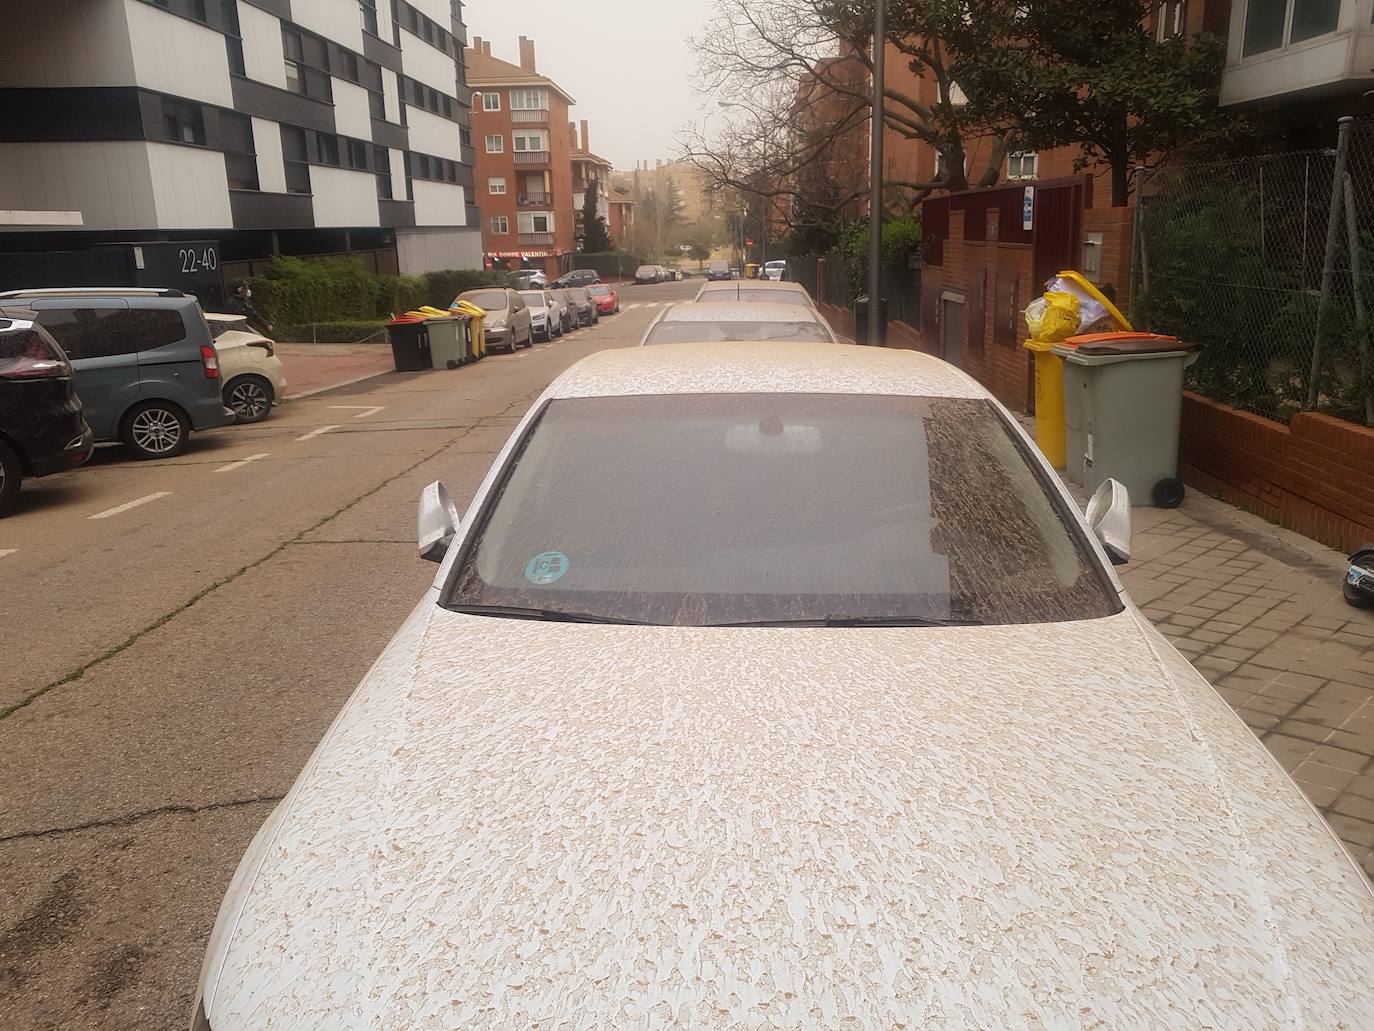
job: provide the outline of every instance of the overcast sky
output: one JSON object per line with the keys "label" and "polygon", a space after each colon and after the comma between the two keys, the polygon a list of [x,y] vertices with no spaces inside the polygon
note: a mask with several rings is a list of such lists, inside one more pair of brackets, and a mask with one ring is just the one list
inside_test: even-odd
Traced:
{"label": "overcast sky", "polygon": [[702,100],[690,84],[697,63],[686,38],[699,32],[714,6],[713,0],[469,0],[463,7],[468,34],[492,41],[492,57],[519,64],[518,37],[523,34],[535,40],[538,71],[552,78],[577,101],[571,119],[588,121],[593,151],[613,162],[616,169],[632,169],[636,160],[676,157],[676,135],[689,122],[702,120]]}

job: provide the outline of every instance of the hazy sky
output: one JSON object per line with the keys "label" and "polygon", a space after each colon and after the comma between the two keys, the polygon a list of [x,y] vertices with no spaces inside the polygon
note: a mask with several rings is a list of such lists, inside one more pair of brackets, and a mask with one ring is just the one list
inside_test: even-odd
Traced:
{"label": "hazy sky", "polygon": [[537,70],[553,79],[577,101],[570,117],[575,121],[587,119],[593,151],[613,162],[616,169],[632,169],[636,160],[676,157],[676,135],[690,121],[702,119],[703,101],[690,84],[697,63],[686,38],[699,32],[714,6],[714,0],[470,0],[463,6],[468,35],[492,41],[492,56],[518,65],[518,37],[523,34],[535,40]]}

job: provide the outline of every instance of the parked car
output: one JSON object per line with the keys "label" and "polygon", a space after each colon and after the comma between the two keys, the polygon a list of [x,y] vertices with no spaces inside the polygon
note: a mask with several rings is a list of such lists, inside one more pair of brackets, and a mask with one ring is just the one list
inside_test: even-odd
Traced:
{"label": "parked car", "polygon": [[839,343],[840,339],[816,309],[810,305],[727,301],[705,301],[666,305],[650,324],[641,341],[645,345],[656,344],[764,341]]}
{"label": "parked car", "polygon": [[659,267],[655,265],[643,265],[636,269],[634,280],[635,284],[642,285],[655,284],[661,282],[661,273]]}
{"label": "parked car", "polygon": [[611,287],[603,284],[599,284],[588,288],[588,292],[596,304],[599,315],[606,315],[618,313],[620,309],[617,292]]}
{"label": "parked car", "polygon": [[275,343],[252,329],[246,316],[229,313],[205,313],[219,358],[224,403],[234,411],[238,423],[257,423],[268,417],[274,404],[278,404],[285,395],[287,381],[280,361],[275,355]]}
{"label": "parked car", "polygon": [[707,277],[708,281],[716,281],[729,280],[733,278],[733,274],[728,261],[717,259],[710,262],[707,268]]}
{"label": "parked car", "polygon": [[532,347],[533,333],[531,314],[527,305],[519,292],[506,288],[480,288],[463,292],[454,302],[466,301],[482,309],[488,314],[484,324],[486,341],[488,350],[504,348],[513,354],[519,346]]}
{"label": "parked car", "polygon": [[562,336],[563,330],[562,304],[546,290],[527,290],[519,292],[530,311],[532,332],[540,339],[547,341]]}
{"label": "parked car", "polygon": [[85,417],[98,441],[123,441],[139,459],[171,458],[186,451],[191,433],[231,424],[237,416],[223,401],[221,369],[206,320],[195,298],[167,289],[94,287],[13,291],[0,294],[0,301],[34,308],[41,325],[51,333],[73,364],[73,386],[83,401]]}
{"label": "parked car", "polygon": [[576,331],[581,325],[579,314],[579,302],[568,288],[550,288],[549,293],[559,305],[565,334]]}
{"label": "parked car", "polygon": [[247,849],[222,901],[198,981],[194,1028],[494,1026],[882,1027],[1374,1027],[1374,892],[1330,828],[1238,716],[1134,606],[1112,566],[1130,555],[1130,499],[1109,481],[1083,514],[1010,412],[961,371],[916,351],[757,345],[603,350],[566,371],[530,408],[462,518],[442,484],[426,487],[419,507],[420,555],[440,564],[432,584],[342,710],[303,772]]}
{"label": "parked car", "polygon": [[795,282],[772,282],[753,280],[732,281],[723,282],[708,282],[702,285],[694,300],[699,301],[730,301],[799,304],[815,307],[814,301],[804,286]]}
{"label": "parked car", "polygon": [[579,326],[588,326],[599,322],[599,313],[596,303],[586,288],[571,287],[564,290],[568,304],[576,315]]}
{"label": "parked car", "polygon": [[787,272],[787,264],[785,260],[770,260],[763,265],[762,270],[762,279],[779,282],[785,280]]}
{"label": "parked car", "polygon": [[59,344],[40,326],[35,311],[19,307],[0,308],[0,518],[10,513],[16,504],[23,478],[45,476],[74,468],[88,460],[94,448],[94,437],[82,414],[82,403],[73,388],[73,368]]}
{"label": "parked car", "polygon": [[584,287],[601,282],[600,273],[593,269],[575,269],[554,281],[554,285],[560,287]]}
{"label": "parked car", "polygon": [[523,291],[533,288],[538,289],[543,289],[547,287],[548,281],[546,274],[543,270],[535,269],[520,269],[509,272],[507,276],[508,284],[512,289]]}

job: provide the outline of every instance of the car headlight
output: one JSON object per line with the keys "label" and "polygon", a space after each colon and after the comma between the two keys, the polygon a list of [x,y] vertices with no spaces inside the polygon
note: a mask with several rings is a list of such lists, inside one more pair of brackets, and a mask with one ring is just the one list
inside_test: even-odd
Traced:
{"label": "car headlight", "polygon": [[506,316],[495,318],[490,320],[487,327],[491,330],[502,330],[506,328]]}

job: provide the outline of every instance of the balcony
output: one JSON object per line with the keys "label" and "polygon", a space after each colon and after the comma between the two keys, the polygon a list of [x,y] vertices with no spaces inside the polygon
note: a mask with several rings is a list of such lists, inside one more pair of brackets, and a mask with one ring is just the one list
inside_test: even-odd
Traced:
{"label": "balcony", "polygon": [[547,167],[551,165],[551,156],[549,151],[518,151],[513,154],[515,166],[542,166]]}
{"label": "balcony", "polygon": [[553,198],[551,194],[547,193],[526,193],[517,195],[517,206],[522,207],[547,208],[552,204]]}
{"label": "balcony", "polygon": [[555,234],[551,233],[519,233],[519,241],[522,246],[550,246],[554,244],[555,240]]}
{"label": "balcony", "polygon": [[1260,5],[1257,0],[1245,0],[1232,4],[1227,60],[1219,97],[1221,105],[1338,95],[1356,95],[1374,84],[1374,27],[1369,24],[1368,8],[1350,0],[1318,8],[1308,0],[1298,0]]}
{"label": "balcony", "polygon": [[510,113],[512,125],[547,125],[549,121],[549,110],[512,110]]}

